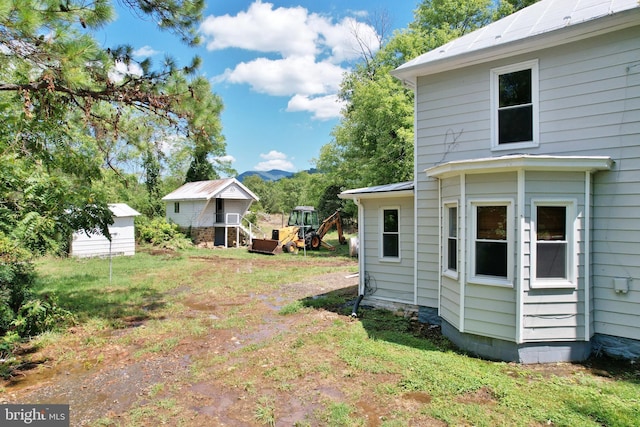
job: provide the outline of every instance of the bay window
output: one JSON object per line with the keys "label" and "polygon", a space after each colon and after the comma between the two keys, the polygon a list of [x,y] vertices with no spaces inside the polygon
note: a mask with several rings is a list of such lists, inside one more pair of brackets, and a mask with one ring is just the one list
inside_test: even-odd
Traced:
{"label": "bay window", "polygon": [[473,216],[472,221],[473,225],[471,251],[471,280],[475,283],[502,286],[512,286],[513,256],[514,239],[513,234],[513,221],[511,212],[512,208],[510,202],[471,202]]}
{"label": "bay window", "polygon": [[558,201],[534,201],[532,203],[532,287],[573,287],[573,258],[574,246],[572,242],[574,233],[571,219],[573,215],[573,203]]}
{"label": "bay window", "polygon": [[457,279],[458,263],[458,208],[456,203],[445,203],[443,211],[443,215],[445,235],[445,240],[443,243],[444,248],[443,257],[443,265],[444,273]]}

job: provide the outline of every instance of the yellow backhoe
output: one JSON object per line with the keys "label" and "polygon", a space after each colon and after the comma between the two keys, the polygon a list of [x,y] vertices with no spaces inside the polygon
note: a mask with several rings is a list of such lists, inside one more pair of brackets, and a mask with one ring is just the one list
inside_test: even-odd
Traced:
{"label": "yellow backhoe", "polygon": [[325,235],[335,224],[337,229],[340,243],[345,245],[346,241],[343,235],[342,222],[338,211],[327,218],[320,224],[317,213],[313,207],[309,206],[299,206],[294,209],[290,213],[287,225],[281,228],[272,230],[272,239],[253,239],[248,251],[267,254],[274,254],[281,251],[292,253],[296,252],[301,249],[305,249],[317,250],[322,246],[330,250],[335,250],[335,247],[322,240]]}

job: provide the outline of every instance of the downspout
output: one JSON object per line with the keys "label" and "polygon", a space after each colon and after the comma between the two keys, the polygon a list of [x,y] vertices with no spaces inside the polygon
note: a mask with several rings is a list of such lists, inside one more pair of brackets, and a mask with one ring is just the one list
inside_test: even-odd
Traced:
{"label": "downspout", "polygon": [[[585,341],[590,341],[590,325],[591,319],[590,312],[591,306],[590,302],[591,294],[590,296],[591,260],[591,190],[591,172],[587,171],[585,174],[585,181],[584,224],[584,288],[585,310],[584,319],[585,317]],[[579,274],[577,274],[576,281],[578,284]],[[577,246],[575,252],[579,252]],[[574,245],[576,239],[574,236]],[[576,261],[576,267],[578,264]]]}
{"label": "downspout", "polygon": [[458,216],[460,222],[459,226],[460,234],[458,241],[461,247],[458,250],[459,270],[459,285],[460,292],[459,306],[459,332],[465,332],[465,300],[467,269],[468,265],[466,252],[467,248],[467,207],[466,184],[466,174],[462,173],[460,176],[460,202]]}
{"label": "downspout", "polygon": [[[526,221],[525,214],[525,210],[526,172],[522,169],[517,170],[517,207],[518,229],[518,241],[516,257],[516,261],[518,264],[518,277],[515,282],[516,290],[516,320],[515,318],[516,327],[515,334],[516,332],[515,340],[518,344],[523,343],[524,329],[523,324],[524,302],[524,273],[525,269],[524,262],[524,256],[525,250],[524,248],[526,235],[525,230]],[[531,273],[529,276],[529,284],[531,279]],[[528,241],[531,242],[530,236]]]}
{"label": "downspout", "polygon": [[354,201],[358,208],[358,229],[362,231],[362,235],[359,235],[358,253],[359,279],[359,294],[353,307],[351,317],[357,317],[357,312],[360,304],[365,295],[365,276],[364,272],[365,262],[365,250],[363,241],[365,226],[363,208],[359,198],[355,198]]}
{"label": "downspout", "polygon": [[440,317],[441,313],[441,302],[442,288],[443,284],[442,280],[444,268],[443,261],[443,250],[444,234],[445,232],[443,228],[443,213],[444,209],[442,197],[442,179],[438,179],[438,251],[438,289],[437,312]]}

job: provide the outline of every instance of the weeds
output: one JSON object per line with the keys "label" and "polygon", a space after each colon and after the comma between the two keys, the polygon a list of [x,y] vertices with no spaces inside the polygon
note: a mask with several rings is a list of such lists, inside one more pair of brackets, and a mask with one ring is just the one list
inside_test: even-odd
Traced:
{"label": "weeds", "polygon": [[258,400],[255,411],[255,419],[260,423],[267,426],[275,427],[276,423],[275,412],[275,403],[272,397],[264,396]]}

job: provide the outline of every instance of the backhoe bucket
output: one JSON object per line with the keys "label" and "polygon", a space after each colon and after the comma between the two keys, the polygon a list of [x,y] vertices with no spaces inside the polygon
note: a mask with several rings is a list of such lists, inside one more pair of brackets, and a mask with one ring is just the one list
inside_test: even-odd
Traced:
{"label": "backhoe bucket", "polygon": [[278,240],[268,239],[253,239],[252,244],[248,250],[250,252],[266,254],[272,255],[276,253],[278,248],[279,242]]}

